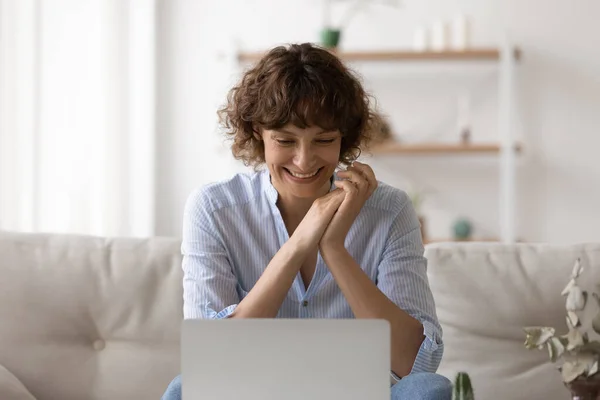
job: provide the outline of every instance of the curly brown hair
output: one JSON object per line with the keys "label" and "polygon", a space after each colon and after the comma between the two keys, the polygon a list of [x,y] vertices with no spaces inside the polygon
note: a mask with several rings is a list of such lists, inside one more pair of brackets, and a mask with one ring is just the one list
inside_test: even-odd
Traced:
{"label": "curly brown hair", "polygon": [[339,130],[342,136],[339,162],[348,165],[360,155],[361,149],[369,142],[372,125],[376,119],[371,107],[370,97],[364,90],[358,76],[344,65],[341,60],[329,51],[309,43],[274,47],[254,66],[245,73],[238,84],[231,89],[227,98],[227,102],[218,112],[221,124],[225,129],[226,136],[233,140],[231,148],[235,158],[242,160],[244,164],[256,167],[265,162],[264,145],[258,132],[262,129],[279,129],[290,123],[302,129],[313,125],[328,130]]}

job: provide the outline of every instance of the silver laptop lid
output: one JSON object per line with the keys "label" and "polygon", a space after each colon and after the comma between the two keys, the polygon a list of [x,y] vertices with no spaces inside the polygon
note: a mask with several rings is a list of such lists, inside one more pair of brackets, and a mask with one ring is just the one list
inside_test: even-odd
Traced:
{"label": "silver laptop lid", "polygon": [[357,400],[390,400],[390,324],[385,320],[296,319],[229,319],[225,320],[184,320],[182,328],[182,386],[183,400],[306,400],[329,400],[334,399]]}

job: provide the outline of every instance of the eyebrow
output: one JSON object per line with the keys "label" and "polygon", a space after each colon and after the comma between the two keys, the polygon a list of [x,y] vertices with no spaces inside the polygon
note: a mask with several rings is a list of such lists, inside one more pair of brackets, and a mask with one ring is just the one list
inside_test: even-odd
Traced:
{"label": "eyebrow", "polygon": [[[290,131],[283,128],[279,129],[276,129],[275,131],[291,135],[295,136],[299,136],[295,133]],[[334,130],[323,130],[321,131],[316,133],[316,135],[318,135],[330,133],[334,133],[336,131]]]}

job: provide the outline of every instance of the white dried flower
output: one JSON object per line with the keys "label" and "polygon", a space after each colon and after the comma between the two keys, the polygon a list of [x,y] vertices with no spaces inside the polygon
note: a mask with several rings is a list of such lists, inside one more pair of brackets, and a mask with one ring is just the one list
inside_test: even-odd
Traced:
{"label": "white dried flower", "polygon": [[543,348],[547,341],[555,335],[555,329],[550,327],[527,327],[523,329],[526,333],[525,347],[530,348]]}
{"label": "white dried flower", "polygon": [[591,367],[588,368],[587,376],[591,376],[597,373],[599,365],[598,364],[598,360],[596,360],[592,363]]}
{"label": "white dried flower", "polygon": [[[599,334],[600,334],[600,311],[599,309],[596,315],[592,321],[592,327],[595,332]],[[600,309],[600,298],[597,293],[592,293],[593,297],[597,300],[598,305]]]}
{"label": "white dried flower", "polygon": [[568,334],[563,336],[563,338],[566,338],[568,342],[567,347],[566,347],[568,351],[574,350],[578,347],[583,345],[584,343],[583,337],[580,331],[573,326],[570,322],[569,318],[567,316],[567,325],[569,329]]}
{"label": "white dried flower", "polygon": [[576,283],[575,279],[571,279],[567,285],[563,290],[561,293],[562,296],[565,296],[569,294],[571,290],[576,284]]}
{"label": "white dried flower", "polygon": [[564,354],[565,350],[565,348],[563,344],[559,338],[553,337],[547,342],[549,356],[552,362],[554,362]]}
{"label": "white dried flower", "polygon": [[576,313],[572,311],[568,311],[567,313],[567,317],[570,322],[571,325],[575,327],[579,326],[579,318]]}
{"label": "white dried flower", "polygon": [[[579,258],[577,259],[573,268],[569,282],[560,294],[566,297],[566,321],[569,333],[556,338],[554,327],[534,327],[524,328],[527,335],[525,342],[525,347],[530,349],[547,347],[550,358],[553,362],[562,357],[564,361],[560,369],[564,383],[569,383],[580,377],[586,378],[599,373],[600,367],[600,341],[594,340],[590,341],[587,332],[583,333],[577,328],[582,325],[581,317],[575,312],[584,310],[587,304],[587,297],[588,293],[578,286],[577,281],[584,269]],[[591,323],[591,328],[600,335],[600,309]],[[600,297],[597,293],[592,294],[600,308]]]}
{"label": "white dried flower", "polygon": [[582,273],[583,269],[579,257],[576,261],[572,271],[572,278],[574,279],[578,278],[581,273]]}
{"label": "white dried flower", "polygon": [[584,309],[586,302],[586,293],[578,286],[574,285],[570,290],[567,297],[566,303],[566,307],[567,311],[580,311]]}
{"label": "white dried flower", "polygon": [[566,383],[572,382],[574,380],[579,376],[585,373],[587,365],[578,361],[566,361],[561,368],[561,372],[563,380]]}

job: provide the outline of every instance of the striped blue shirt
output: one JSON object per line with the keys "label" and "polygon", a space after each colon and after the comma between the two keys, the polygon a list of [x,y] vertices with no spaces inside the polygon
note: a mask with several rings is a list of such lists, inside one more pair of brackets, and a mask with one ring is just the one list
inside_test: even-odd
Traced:
{"label": "striped blue shirt", "polygon": [[[267,169],[253,174],[238,174],[229,180],[205,186],[191,194],[185,205],[182,248],[184,277],[183,281],[184,319],[224,318],[231,314],[237,305],[253,287],[272,258],[290,237],[277,205],[278,193],[271,183]],[[441,360],[443,349],[441,328],[437,319],[434,301],[428,282],[419,222],[411,203],[405,192],[380,182],[378,187],[364,205],[346,237],[345,246],[356,261],[382,292],[398,306],[423,324],[425,337],[413,366],[412,372],[435,372]],[[299,272],[277,315],[278,318],[354,318],[353,312],[319,253],[313,278],[306,290]]]}

